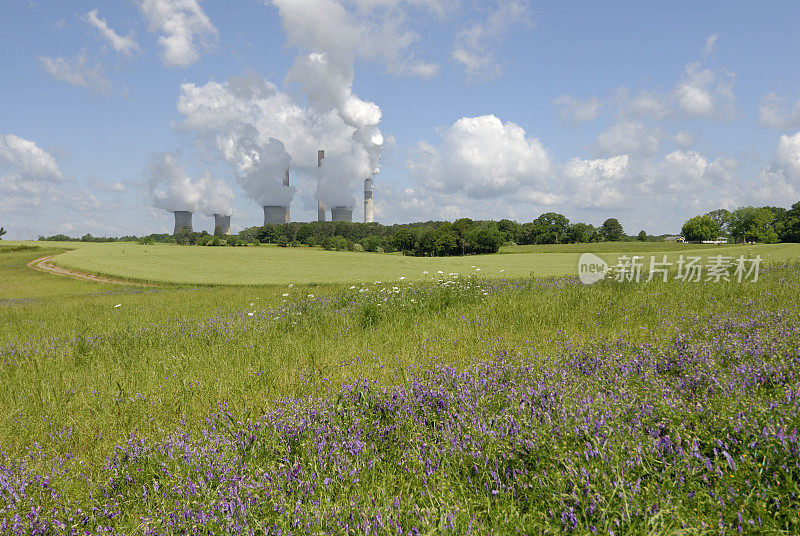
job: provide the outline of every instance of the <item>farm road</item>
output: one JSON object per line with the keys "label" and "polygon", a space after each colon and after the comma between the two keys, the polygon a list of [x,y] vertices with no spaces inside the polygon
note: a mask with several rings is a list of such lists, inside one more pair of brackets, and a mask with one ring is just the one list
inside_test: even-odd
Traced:
{"label": "farm road", "polygon": [[57,255],[49,255],[33,260],[26,265],[32,269],[56,275],[68,277],[81,280],[104,283],[108,283],[137,286],[153,286],[147,284],[128,281],[87,273],[80,272],[68,269],[51,264],[48,261]]}

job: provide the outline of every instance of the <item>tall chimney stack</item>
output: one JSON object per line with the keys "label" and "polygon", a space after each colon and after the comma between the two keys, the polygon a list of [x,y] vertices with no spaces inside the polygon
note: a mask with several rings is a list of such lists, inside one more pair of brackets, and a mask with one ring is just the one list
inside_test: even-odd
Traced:
{"label": "tall chimney stack", "polygon": [[188,227],[190,232],[192,231],[192,212],[188,211],[174,211],[175,225],[173,234],[177,234],[183,227]]}
{"label": "tall chimney stack", "polygon": [[[318,221],[326,222],[326,208],[324,204],[321,200],[318,200]],[[322,162],[325,155],[324,150],[320,149],[318,152],[318,168],[321,168]],[[320,189],[320,177],[318,173],[318,196]]]}
{"label": "tall chimney stack", "polygon": [[[288,189],[289,187],[289,165],[287,165],[285,172],[285,178],[284,176],[283,186]],[[285,222],[286,224],[290,223],[290,205],[287,204],[285,211]]]}
{"label": "tall chimney stack", "polygon": [[218,231],[224,235],[230,235],[230,222],[231,216],[218,214],[215,213],[213,216],[215,220],[214,234],[216,235]]}
{"label": "tall chimney stack", "polygon": [[370,223],[374,222],[373,188],[373,178],[370,177],[364,180],[364,223]]}

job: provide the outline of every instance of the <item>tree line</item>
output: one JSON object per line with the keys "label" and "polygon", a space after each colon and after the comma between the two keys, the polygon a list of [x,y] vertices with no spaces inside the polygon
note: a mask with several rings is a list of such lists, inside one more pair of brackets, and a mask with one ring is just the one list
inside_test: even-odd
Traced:
{"label": "tree line", "polygon": [[494,253],[503,245],[584,243],[606,241],[637,240],[658,240],[664,238],[649,236],[643,230],[635,237],[627,236],[617,218],[609,218],[599,226],[580,222],[572,223],[562,214],[548,212],[529,222],[521,224],[510,219],[478,221],[463,217],[453,222],[433,221],[388,225],[375,223],[333,222],[295,222],[287,224],[258,226],[247,228],[235,235],[224,235],[218,228],[213,235],[205,231],[193,232],[186,227],[175,234],[153,234],[142,237],[128,236],[117,238],[93,236],[89,233],[78,240],[62,234],[41,238],[39,240],[99,242],[135,240],[142,244],[155,243],[175,243],[183,245],[237,246],[266,243],[287,247],[304,245],[332,250],[383,252],[402,252],[407,255],[424,256],[445,256]]}
{"label": "tree line", "polygon": [[733,211],[719,209],[691,218],[685,222],[682,228],[682,234],[686,241],[696,242],[714,240],[720,237],[726,237],[735,242],[757,242],[766,243],[789,242],[800,242],[800,202],[796,202],[788,209],[773,206],[755,207],[751,206],[741,207]]}

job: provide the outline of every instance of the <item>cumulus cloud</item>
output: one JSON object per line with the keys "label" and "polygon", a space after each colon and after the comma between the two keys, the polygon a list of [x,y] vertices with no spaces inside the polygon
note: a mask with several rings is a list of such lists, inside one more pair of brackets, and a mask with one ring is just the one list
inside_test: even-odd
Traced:
{"label": "cumulus cloud", "polygon": [[460,64],[470,79],[492,79],[500,75],[502,71],[502,65],[497,58],[497,50],[502,42],[503,38],[515,25],[523,24],[530,25],[530,9],[526,0],[499,0],[495,9],[491,10],[486,18],[459,32],[457,36],[455,47],[452,54],[454,60]]}
{"label": "cumulus cloud", "polygon": [[731,118],[734,114],[734,103],[733,86],[735,79],[735,74],[725,69],[714,71],[709,68],[705,68],[699,63],[690,63],[686,66],[684,78],[675,89],[675,94],[678,108],[687,115],[711,118]]}
{"label": "cumulus cloud", "polygon": [[100,34],[112,47],[115,51],[129,57],[140,50],[140,46],[131,33],[123,37],[116,33],[113,29],[109,27],[106,21],[98,16],[98,10],[95,9],[87,13],[85,20],[91,25],[97,29]]}
{"label": "cumulus cloud", "polygon": [[45,56],[39,56],[40,67],[55,79],[77,87],[87,88],[99,94],[107,95],[111,93],[112,87],[111,81],[107,77],[102,66],[99,61],[91,62],[85,51],[73,58],[67,58],[63,57],[53,58]]}
{"label": "cumulus cloud", "polygon": [[659,90],[641,90],[633,96],[627,87],[623,86],[616,90],[612,100],[616,104],[618,116],[622,118],[635,119],[647,118],[658,119],[665,117],[669,113],[670,99]]}
{"label": "cumulus cloud", "polygon": [[10,176],[23,181],[34,181],[61,182],[63,178],[55,159],[51,154],[38,147],[35,142],[10,134],[0,135],[0,170],[5,171]]}
{"label": "cumulus cloud", "polygon": [[139,0],[139,8],[147,22],[150,31],[159,34],[158,42],[162,49],[162,62],[169,67],[187,67],[199,59],[201,48],[207,48],[213,43],[217,36],[217,30],[199,4],[197,0]]}
{"label": "cumulus cloud", "polygon": [[759,175],[759,183],[753,194],[756,200],[770,203],[783,204],[788,200],[793,200],[800,197],[800,131],[792,135],[781,135],[778,141],[775,156],[771,164],[761,169]]}
{"label": "cumulus cloud", "polygon": [[300,2],[293,0],[271,0],[271,4],[277,7],[289,44],[298,47],[304,52],[326,53],[333,62],[352,65],[354,59],[379,60],[385,64],[388,72],[397,75],[409,75],[429,78],[438,72],[439,64],[417,58],[411,47],[420,40],[419,34],[411,28],[413,18],[444,15],[446,8],[441,2],[432,2],[408,0],[311,0]]}
{"label": "cumulus cloud", "polygon": [[759,121],[761,125],[770,128],[780,130],[786,130],[795,128],[800,126],[800,98],[794,104],[790,103],[788,98],[784,96],[780,96],[775,93],[770,93],[762,98],[759,105]]}
{"label": "cumulus cloud", "polygon": [[564,165],[562,170],[563,182],[563,187],[572,204],[584,208],[594,208],[606,210],[622,207],[630,192],[625,181],[629,173],[629,155],[621,155],[606,159],[585,160],[574,158]]}
{"label": "cumulus cloud", "polygon": [[409,167],[419,184],[428,189],[448,193],[462,193],[468,197],[485,198],[519,195],[534,201],[538,198],[546,199],[547,178],[551,170],[550,155],[538,139],[527,136],[523,128],[512,122],[503,123],[496,115],[461,118],[445,131],[440,148],[423,141],[416,148],[414,158],[408,162]]}
{"label": "cumulus cloud", "polygon": [[593,97],[583,100],[567,94],[554,99],[552,103],[557,109],[562,120],[576,124],[595,121],[600,114],[602,103],[597,97]]}
{"label": "cumulus cloud", "polygon": [[658,152],[660,141],[663,135],[659,128],[648,128],[642,122],[634,121],[622,121],[613,125],[598,135],[595,143],[596,151],[599,155],[610,156],[624,154],[633,154],[652,155]]}

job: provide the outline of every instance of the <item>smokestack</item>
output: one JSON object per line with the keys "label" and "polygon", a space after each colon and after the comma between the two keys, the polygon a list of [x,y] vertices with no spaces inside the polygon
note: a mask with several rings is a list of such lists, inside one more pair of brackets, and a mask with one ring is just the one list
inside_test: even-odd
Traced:
{"label": "smokestack", "polygon": [[192,229],[192,212],[188,211],[174,211],[175,225],[173,234],[177,234],[183,227],[188,227],[191,233]]}
{"label": "smokestack", "polygon": [[[318,200],[318,221],[326,221],[326,207],[322,201]],[[320,149],[318,152],[318,168],[321,168],[322,162],[325,155],[324,150]],[[319,194],[320,178],[318,174],[318,196]]]}
{"label": "smokestack", "polygon": [[370,223],[374,222],[373,188],[373,178],[371,177],[364,180],[364,223]]}
{"label": "smokestack", "polygon": [[220,233],[224,235],[230,235],[230,222],[231,216],[222,215],[214,213],[213,216],[215,220],[214,234]]}
{"label": "smokestack", "polygon": [[[285,172],[284,182],[283,184],[285,188],[289,189],[289,165],[287,165]],[[290,207],[288,204],[285,208],[285,222],[286,224],[290,223]]]}
{"label": "smokestack", "polygon": [[336,206],[332,208],[332,221],[339,221],[352,222],[352,214],[353,210],[352,207],[346,206]]}

